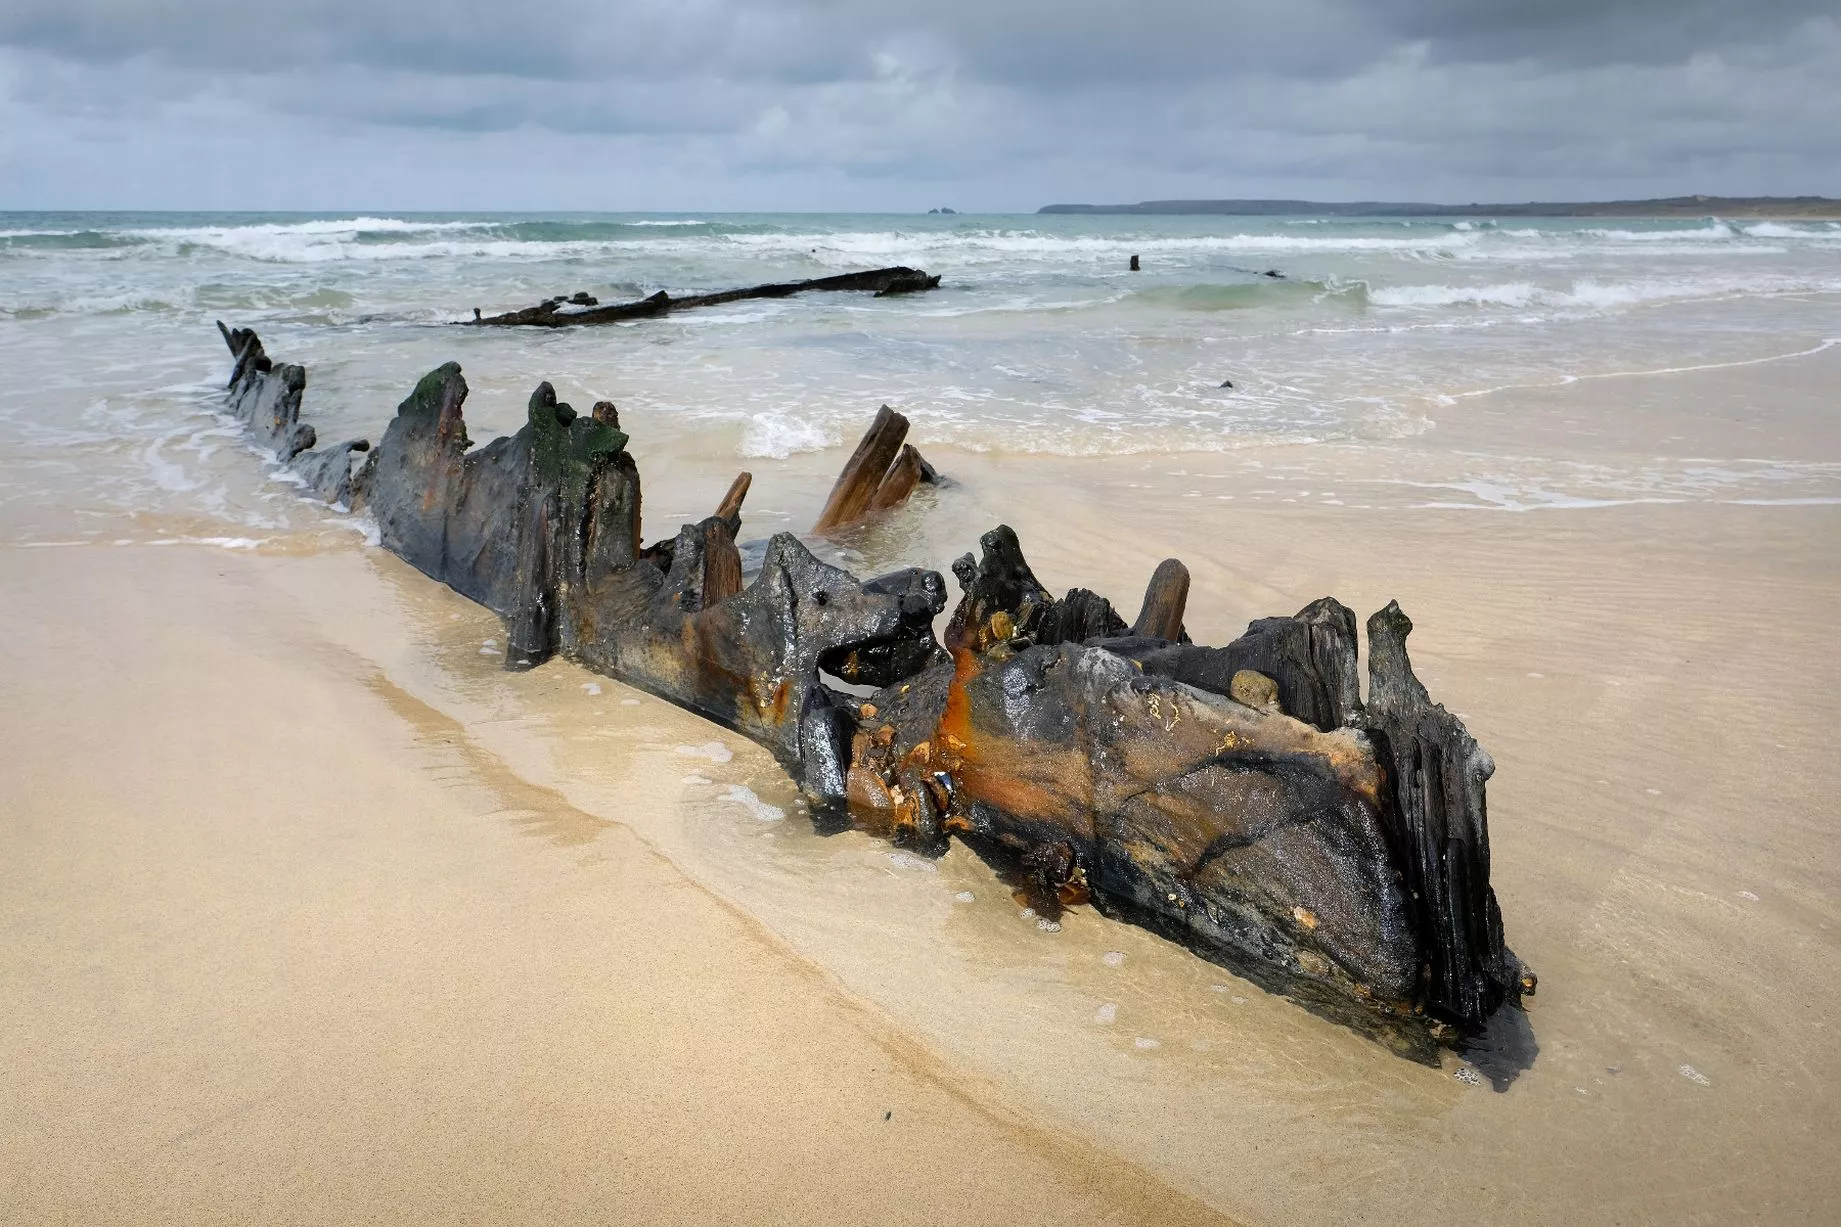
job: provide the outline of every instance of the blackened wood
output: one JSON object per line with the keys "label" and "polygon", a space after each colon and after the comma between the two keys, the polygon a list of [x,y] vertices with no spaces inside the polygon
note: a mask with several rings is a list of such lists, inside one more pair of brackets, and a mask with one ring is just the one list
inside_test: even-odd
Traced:
{"label": "blackened wood", "polygon": [[1413,624],[1395,601],[1369,618],[1369,689],[1365,723],[1387,772],[1391,795],[1383,813],[1423,943],[1426,1010],[1470,1030],[1480,1026],[1505,999],[1534,991],[1534,978],[1505,946],[1499,906],[1491,886],[1485,786],[1496,766],[1457,717],[1433,702],[1414,673],[1404,644]]}
{"label": "blackened wood", "polygon": [[918,271],[913,271],[907,275],[893,277],[881,288],[875,291],[875,297],[889,297],[930,290],[938,287],[941,280],[940,275],[931,275]]}
{"label": "blackened wood", "polygon": [[673,297],[664,291],[634,302],[565,310],[572,300],[559,297],[530,308],[460,322],[466,326],[508,326],[565,327],[616,323],[662,316],[669,313],[754,298],[781,298],[808,292],[866,292],[879,295],[922,291],[936,287],[940,279],[905,265],[794,282],[773,283],[720,292]]}
{"label": "blackened wood", "polygon": [[1071,590],[1047,612],[1030,630],[1030,637],[1040,644],[1079,643],[1126,634],[1126,624],[1116,612],[1108,599],[1088,590],[1077,588]]}
{"label": "blackened wood", "polygon": [[980,537],[980,556],[963,555],[951,565],[964,594],[954,612],[942,640],[947,651],[981,650],[995,640],[1007,640],[1032,635],[1038,618],[1055,604],[1053,598],[1034,575],[1022,553],[1017,536],[1008,525],[1000,525]]}
{"label": "blackened wood", "polygon": [[289,462],[289,467],[317,494],[330,505],[349,507],[354,497],[353,474],[354,456],[368,451],[370,446],[368,440],[358,439],[341,443],[327,449],[303,451]]}
{"label": "blackened wood", "polygon": [[[945,658],[934,640],[930,637],[897,637],[839,648],[820,656],[820,668],[826,673],[853,684],[883,687],[894,684]],[[863,583],[864,593],[894,597],[904,617],[914,624],[929,620],[946,605],[945,581],[937,572],[920,568],[907,568]]]}
{"label": "blackened wood", "polygon": [[562,512],[556,490],[536,490],[527,495],[525,521],[519,533],[515,580],[517,601],[507,620],[506,667],[517,672],[534,668],[551,658],[557,650],[557,618],[559,601],[556,550]]}
{"label": "blackened wood", "polygon": [[1225,696],[1233,694],[1233,677],[1242,670],[1258,671],[1276,682],[1280,707],[1287,714],[1327,731],[1350,725],[1360,714],[1355,613],[1332,598],[1321,598],[1292,617],[1259,619],[1240,638],[1221,648],[1166,643],[1152,638],[1112,639],[1101,645],[1138,662],[1143,671]]}

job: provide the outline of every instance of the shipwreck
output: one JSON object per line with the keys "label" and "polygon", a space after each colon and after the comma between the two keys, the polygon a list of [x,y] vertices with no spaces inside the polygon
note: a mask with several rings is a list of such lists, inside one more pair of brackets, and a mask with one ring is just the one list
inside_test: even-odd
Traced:
{"label": "shipwreck", "polygon": [[[505,620],[507,669],[530,669],[559,654],[693,711],[767,747],[801,787],[822,830],[855,827],[927,854],[963,840],[1043,911],[1084,904],[1156,931],[1266,988],[1426,1062],[1481,1035],[1496,1012],[1535,992],[1535,977],[1508,948],[1491,879],[1485,788],[1495,765],[1457,717],[1430,699],[1407,655],[1412,622],[1394,603],[1367,618],[1366,694],[1359,675],[1357,615],[1327,596],[1288,616],[1260,619],[1225,647],[1194,645],[1184,629],[1189,573],[1176,559],[1160,564],[1131,623],[1105,596],[1077,588],[1057,597],[1033,574],[1014,531],[998,525],[952,567],[960,595],[942,633],[935,629],[950,600],[942,575],[916,567],[865,580],[823,561],[791,532],[772,536],[748,575],[737,546],[748,473],[708,517],[650,545],[642,539],[640,472],[612,404],[579,414],[541,383],[516,434],[474,447],[463,414],[468,384],[453,362],[427,373],[402,402],[375,447],[360,439],[322,448],[301,413],[306,371],[270,360],[254,331],[219,327],[233,357],[228,409],[323,501],[372,516],[382,546]],[[874,514],[935,475],[904,438],[908,424],[886,407],[844,470],[816,532]]]}
{"label": "shipwreck", "polygon": [[855,292],[890,297],[938,289],[942,278],[904,265],[791,282],[769,283],[746,288],[677,296],[661,290],[646,298],[624,303],[604,304],[586,291],[554,297],[527,308],[484,317],[476,308],[474,318],[460,322],[472,326],[529,327],[564,327],[615,324],[660,317],[671,313],[753,299],[774,299],[815,292]]}

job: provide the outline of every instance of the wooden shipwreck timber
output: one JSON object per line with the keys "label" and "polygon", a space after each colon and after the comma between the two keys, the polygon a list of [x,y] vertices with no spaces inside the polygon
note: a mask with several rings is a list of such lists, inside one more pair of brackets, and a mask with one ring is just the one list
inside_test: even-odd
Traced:
{"label": "wooden shipwreck timber", "polygon": [[858,292],[887,297],[936,289],[942,278],[911,268],[900,266],[791,282],[770,283],[746,288],[674,297],[662,290],[636,302],[603,305],[586,292],[552,298],[530,308],[484,317],[476,310],[474,319],[461,322],[476,326],[508,326],[563,327],[618,323],[662,316],[670,313],[751,299],[782,298],[808,292]]}
{"label": "wooden shipwreck timber", "polygon": [[[1507,948],[1491,878],[1484,787],[1495,766],[1457,717],[1431,701],[1407,658],[1408,617],[1393,603],[1368,619],[1367,692],[1360,692],[1356,614],[1327,597],[1291,616],[1261,619],[1226,647],[1195,646],[1182,629],[1189,574],[1173,559],[1160,566],[1132,625],[1104,597],[1078,588],[1057,599],[1032,573],[1013,530],[999,525],[953,567],[961,595],[942,636],[934,632],[949,596],[939,573],[914,567],[865,581],[820,560],[792,533],[772,536],[752,577],[736,549],[746,473],[713,515],[649,546],[641,538],[641,476],[611,404],[580,415],[540,384],[517,434],[473,448],[462,413],[468,385],[453,362],[428,373],[404,401],[374,449],[357,440],[321,450],[300,415],[304,370],[270,362],[253,331],[222,329],[234,359],[229,407],[322,498],[371,515],[383,547],[505,619],[507,668],[530,669],[559,653],[714,720],[771,749],[810,799],[821,828],[853,826],[927,853],[961,838],[1047,913],[1081,902],[1153,929],[1256,982],[1423,1061],[1480,1033],[1497,1009],[1534,991],[1535,979]],[[908,483],[901,435],[885,410],[842,476],[826,513],[865,514],[886,482]],[[868,699],[844,691],[834,680],[876,689]]]}

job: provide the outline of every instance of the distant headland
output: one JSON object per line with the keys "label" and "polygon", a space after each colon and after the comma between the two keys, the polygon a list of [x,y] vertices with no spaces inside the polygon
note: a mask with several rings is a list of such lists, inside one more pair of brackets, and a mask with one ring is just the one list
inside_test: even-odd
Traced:
{"label": "distant headland", "polygon": [[1134,204],[1052,204],[1037,210],[1041,214],[1213,215],[1270,216],[1277,215],[1423,217],[1627,217],[1662,218],[1720,216],[1727,217],[1841,220],[1841,199],[1813,196],[1779,197],[1728,197],[1698,195],[1630,201],[1439,204],[1400,202],[1330,202],[1264,199],[1147,201]]}

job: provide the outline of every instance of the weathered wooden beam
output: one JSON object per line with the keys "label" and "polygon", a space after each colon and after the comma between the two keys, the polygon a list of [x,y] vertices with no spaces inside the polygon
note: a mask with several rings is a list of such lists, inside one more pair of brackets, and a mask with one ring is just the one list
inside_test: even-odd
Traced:
{"label": "weathered wooden beam", "polygon": [[744,470],[735,478],[722,499],[715,513],[716,517],[729,523],[732,535],[739,533],[740,517],[744,501],[751,487],[752,474]]}
{"label": "weathered wooden beam", "polygon": [[706,607],[720,603],[742,591],[743,575],[740,557],[728,521],[719,514],[705,521],[700,527],[703,535],[701,591],[702,604]]}
{"label": "weathered wooden beam", "polygon": [[[639,474],[609,403],[582,417],[540,384],[517,434],[472,448],[462,412],[468,388],[452,363],[418,383],[349,487],[353,503],[374,516],[384,548],[501,614],[507,624],[507,668],[531,668],[558,652],[727,725],[772,750],[806,790],[821,824],[843,821],[930,852],[956,837],[1027,883],[1045,911],[1082,902],[1172,937],[1253,980],[1421,1059],[1480,1030],[1498,1007],[1534,991],[1534,977],[1507,948],[1490,874],[1484,786],[1495,764],[1414,677],[1403,645],[1412,625],[1393,604],[1369,620],[1369,696],[1360,697],[1354,613],[1327,597],[1290,618],[1261,619],[1225,648],[1192,646],[1181,635],[1189,574],[1174,559],[1159,565],[1131,634],[1106,598],[1079,588],[1057,601],[1035,577],[1012,530],[999,525],[953,567],[963,592],[940,647],[932,625],[947,603],[943,578],[914,568],[865,582],[819,560],[790,533],[772,538],[753,582],[744,584],[734,533],[750,475],[740,475],[713,516],[641,549]],[[268,361],[252,332],[223,330],[237,369],[230,395],[256,434],[298,424],[300,377]],[[902,423],[886,408],[839,485],[871,505],[900,464]],[[878,690],[866,701],[835,686],[838,679]]]}
{"label": "weathered wooden beam", "polygon": [[919,485],[933,478],[933,471],[912,444],[904,443],[893,461],[872,494],[867,509],[871,514],[898,506],[905,502]]}
{"label": "weathered wooden beam", "polygon": [[1176,559],[1166,559],[1157,566],[1147,586],[1139,615],[1132,628],[1132,635],[1176,641],[1183,636],[1183,620],[1190,583],[1190,576],[1186,566]]}
{"label": "weathered wooden beam", "polygon": [[269,359],[258,336],[250,329],[230,329],[219,320],[216,326],[234,358],[226,409],[243,423],[258,444],[272,450],[278,459],[330,504],[347,504],[351,498],[352,454],[368,450],[368,442],[359,438],[322,451],[314,450],[318,440],[314,427],[300,420],[301,405],[308,375],[299,365],[276,365]]}
{"label": "weathered wooden beam", "polygon": [[884,404],[842,470],[813,528],[814,533],[825,533],[856,522],[869,512],[877,492],[902,448],[909,426],[908,419]]}
{"label": "weathered wooden beam", "polygon": [[844,466],[812,530],[820,535],[835,532],[904,503],[919,485],[938,483],[940,476],[912,445],[904,442],[910,424],[905,417],[884,404]]}
{"label": "weathered wooden beam", "polygon": [[1356,614],[1332,598],[1321,598],[1292,617],[1260,619],[1250,624],[1245,634],[1225,647],[1208,647],[1146,639],[1112,640],[1106,646],[1135,660],[1145,672],[1217,694],[1234,697],[1234,679],[1243,672],[1255,672],[1274,681],[1279,709],[1324,731],[1359,725],[1362,713],[1356,664]]}
{"label": "weathered wooden beam", "polygon": [[755,298],[782,298],[809,292],[868,292],[880,297],[936,289],[941,278],[912,268],[899,266],[793,282],[772,283],[725,291],[674,297],[663,290],[639,301],[602,305],[584,292],[570,297],[559,296],[532,307],[490,316],[475,314],[475,318],[459,322],[467,326],[565,327],[610,324],[657,317],[671,313]]}
{"label": "weathered wooden beam", "polygon": [[[1490,891],[1481,785],[1492,766],[1454,717],[1430,703],[1404,663],[1402,617],[1393,606],[1369,622],[1374,678],[1367,714],[1352,691],[1356,659],[1352,613],[1326,597],[1291,619],[1265,619],[1224,650],[1141,636],[1069,642],[1055,628],[1083,622],[1100,599],[1076,589],[1063,610],[1036,579],[1007,527],[985,534],[982,558],[964,557],[953,567],[965,592],[944,638],[954,660],[875,694],[854,743],[847,797],[864,829],[930,848],[955,835],[1012,859],[1039,878],[1045,907],[1071,894],[1165,933],[1256,981],[1418,1057],[1481,1027],[1500,1005],[1534,991],[1535,979],[1503,945],[1500,912]],[[1311,704],[1327,728],[1292,718],[1270,701],[1284,689],[1296,708]],[[1218,693],[1167,675],[1194,666],[1194,681],[1219,683]],[[1283,688],[1244,662],[1263,663],[1285,679]],[[1173,573],[1152,589],[1174,588]]]}

